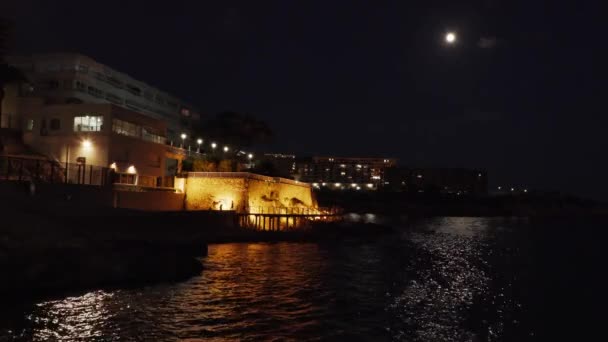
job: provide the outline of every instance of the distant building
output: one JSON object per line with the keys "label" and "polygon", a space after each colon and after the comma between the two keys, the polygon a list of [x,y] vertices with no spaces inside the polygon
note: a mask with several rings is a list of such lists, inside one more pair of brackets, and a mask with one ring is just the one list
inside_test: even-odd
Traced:
{"label": "distant building", "polygon": [[[8,57],[7,62],[25,72],[28,82],[6,86],[2,109],[2,120],[0,127],[22,132],[23,142],[34,151],[60,163],[76,163],[114,168],[119,173],[129,174],[130,183],[151,186],[161,184],[159,177],[175,175],[181,162],[186,156],[190,144],[195,151],[197,145],[192,141],[191,128],[199,124],[200,116],[193,107],[168,94],[79,54],[44,54],[21,57]],[[189,139],[181,139],[182,133]]]}
{"label": "distant building", "polygon": [[397,160],[393,158],[346,157],[311,157],[309,158],[296,158],[296,167],[292,174],[295,179],[311,183],[318,188],[325,187],[331,189],[343,189],[350,188],[359,190],[362,189],[371,190],[383,185],[386,171],[387,170],[396,166]]}
{"label": "distant building", "polygon": [[453,168],[418,168],[396,167],[387,170],[384,184],[386,188],[395,191],[420,192],[430,192],[459,195],[472,194],[487,194],[488,190],[488,181],[486,171],[475,169]]}

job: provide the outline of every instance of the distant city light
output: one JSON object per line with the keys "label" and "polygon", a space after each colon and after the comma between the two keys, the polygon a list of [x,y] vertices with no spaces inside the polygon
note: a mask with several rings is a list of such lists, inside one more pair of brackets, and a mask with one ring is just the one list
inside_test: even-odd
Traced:
{"label": "distant city light", "polygon": [[524,189],[524,193],[527,193],[529,191],[526,189]]}
{"label": "distant city light", "polygon": [[510,191],[514,191],[516,189],[512,188],[511,187]]}
{"label": "distant city light", "polygon": [[352,183],[351,186],[352,187],[357,187],[357,184],[356,183]]}
{"label": "distant city light", "polygon": [[228,152],[229,151],[229,147],[228,146],[224,146],[223,150],[224,152]]}
{"label": "distant city light", "polygon": [[197,144],[200,145],[203,143],[203,139],[199,139],[201,138],[197,139]]}
{"label": "distant city light", "polygon": [[454,43],[456,39],[456,37],[455,33],[451,32],[448,32],[445,37],[446,42],[450,44]]}
{"label": "distant city light", "polygon": [[326,183],[321,183],[322,186],[326,186]]}
{"label": "distant city light", "polygon": [[341,183],[335,183],[335,187],[340,187],[341,185]]}
{"label": "distant city light", "polygon": [[218,145],[214,142],[213,143],[212,141],[211,146],[214,150],[217,146]]}
{"label": "distant city light", "polygon": [[422,176],[423,175],[419,174],[418,173],[417,178],[422,178]]}
{"label": "distant city light", "polygon": [[187,135],[184,133],[181,134],[181,139],[184,140],[187,138]]}
{"label": "distant city light", "polygon": [[249,153],[248,155],[248,159],[250,159],[250,161],[253,157],[253,154]]}
{"label": "distant city light", "polygon": [[356,190],[360,190],[361,189],[358,185],[356,188]]}
{"label": "distant city light", "polygon": [[373,188],[373,184],[372,183],[368,183],[367,186],[369,188]]}
{"label": "distant city light", "polygon": [[503,188],[500,186],[498,186],[498,190],[501,190]]}

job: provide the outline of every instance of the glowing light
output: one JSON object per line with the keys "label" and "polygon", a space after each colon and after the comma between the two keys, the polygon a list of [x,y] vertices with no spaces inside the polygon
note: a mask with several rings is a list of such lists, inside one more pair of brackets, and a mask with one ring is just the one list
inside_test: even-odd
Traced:
{"label": "glowing light", "polygon": [[524,189],[524,193],[527,193],[529,191],[526,189]]}
{"label": "glowing light", "polygon": [[224,152],[228,152],[229,151],[229,147],[228,146],[224,146],[223,150]]}
{"label": "glowing light", "polygon": [[214,150],[217,146],[218,145],[214,142],[213,143],[212,141],[211,146]]}
{"label": "glowing light", "polygon": [[509,190],[513,191],[516,189],[512,188]]}
{"label": "glowing light", "polygon": [[417,178],[422,178],[422,176],[423,175],[419,174],[418,173]]}
{"label": "glowing light", "polygon": [[248,155],[248,159],[250,159],[250,161],[253,157],[253,154],[249,153]]}
{"label": "glowing light", "polygon": [[335,183],[335,187],[340,187],[341,185],[341,183]]}
{"label": "glowing light", "polygon": [[357,184],[356,183],[352,183],[351,186],[352,187],[357,187]]}
{"label": "glowing light", "polygon": [[322,186],[326,186],[326,183],[321,183]]}
{"label": "glowing light", "polygon": [[187,138],[187,135],[184,133],[181,134],[181,139],[184,140]]}
{"label": "glowing light", "polygon": [[357,186],[356,189],[357,190],[361,190],[361,187]]}
{"label": "glowing light", "polygon": [[127,169],[127,173],[131,174],[135,174],[136,172],[136,167],[135,169],[134,165],[130,165]]}
{"label": "glowing light", "polygon": [[503,188],[500,186],[498,186],[498,190],[501,190]]}
{"label": "glowing light", "polygon": [[367,186],[369,188],[373,188],[373,184],[372,183],[368,183]]}
{"label": "glowing light", "polygon": [[203,143],[203,139],[199,139],[201,138],[197,139],[197,144],[200,145]]}
{"label": "glowing light", "polygon": [[450,44],[454,43],[456,41],[456,37],[455,33],[451,32],[448,32],[445,37],[446,42]]}
{"label": "glowing light", "polygon": [[114,161],[109,167],[115,171],[117,170],[117,165]]}
{"label": "glowing light", "polygon": [[92,146],[92,144],[90,140],[86,139],[82,141],[82,147],[86,149],[90,149]]}

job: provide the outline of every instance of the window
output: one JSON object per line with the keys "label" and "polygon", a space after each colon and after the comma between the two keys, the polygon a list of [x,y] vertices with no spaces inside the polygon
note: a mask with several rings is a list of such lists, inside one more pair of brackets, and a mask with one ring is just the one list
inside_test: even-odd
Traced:
{"label": "window", "polygon": [[118,79],[111,76],[107,76],[105,81],[110,84],[118,88],[123,88],[123,83]]}
{"label": "window", "polygon": [[88,93],[93,96],[98,97],[104,98],[103,97],[103,91],[101,91],[101,90],[91,86],[89,86],[88,89]]}
{"label": "window", "polygon": [[123,135],[140,138],[141,136],[141,129],[138,125],[125,121],[117,119],[113,119],[112,126],[112,131],[117,134]]}
{"label": "window", "polygon": [[77,71],[83,73],[87,73],[88,71],[88,66],[84,65],[77,65],[76,68]]}
{"label": "window", "polygon": [[106,93],[106,99],[111,102],[117,104],[122,105],[123,101],[122,98],[119,97],[111,93]]}
{"label": "window", "polygon": [[55,118],[50,120],[50,129],[53,130],[60,130],[60,119]]}
{"label": "window", "polygon": [[31,131],[33,130],[34,126],[34,120],[32,119],[28,119],[26,123],[26,130]]}
{"label": "window", "polygon": [[50,80],[48,85],[49,89],[55,89],[59,88],[59,81],[55,80]]}
{"label": "window", "polygon": [[127,91],[128,91],[134,95],[139,96],[141,96],[141,89],[135,86],[128,84],[126,84],[126,87]]}
{"label": "window", "polygon": [[103,123],[103,116],[94,115],[88,115],[84,116],[78,116],[74,118],[74,132],[97,132],[101,131]]}
{"label": "window", "polygon": [[151,133],[147,130],[148,129],[143,128],[142,135],[143,140],[144,140],[156,143],[163,144],[165,143],[165,137]]}
{"label": "window", "polygon": [[76,81],[76,89],[81,91],[85,91],[87,86],[86,85],[86,84],[80,81]]}
{"label": "window", "polygon": [[62,70],[61,69],[61,65],[57,64],[50,64],[46,66],[46,71],[50,72],[54,72]]}

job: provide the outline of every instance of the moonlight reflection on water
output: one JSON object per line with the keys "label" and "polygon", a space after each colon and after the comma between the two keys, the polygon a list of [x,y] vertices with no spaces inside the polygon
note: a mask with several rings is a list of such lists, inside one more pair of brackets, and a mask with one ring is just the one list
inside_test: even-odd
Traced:
{"label": "moonlight reflection on water", "polygon": [[517,330],[516,336],[529,336],[534,332],[519,325],[517,316],[522,304],[510,289],[513,279],[507,272],[496,278],[498,260],[504,257],[493,251],[504,241],[498,237],[510,231],[506,226],[525,224],[497,219],[465,218],[439,218],[409,224],[400,234],[375,241],[344,241],[328,243],[246,243],[210,245],[208,257],[202,259],[205,269],[201,275],[182,283],[156,285],[138,289],[90,292],[79,296],[27,305],[2,314],[10,318],[0,325],[0,336],[39,340],[75,339],[98,340],[118,339],[163,340],[197,338],[239,339],[298,338],[349,339],[388,339],[422,341],[500,340],[508,331]]}

